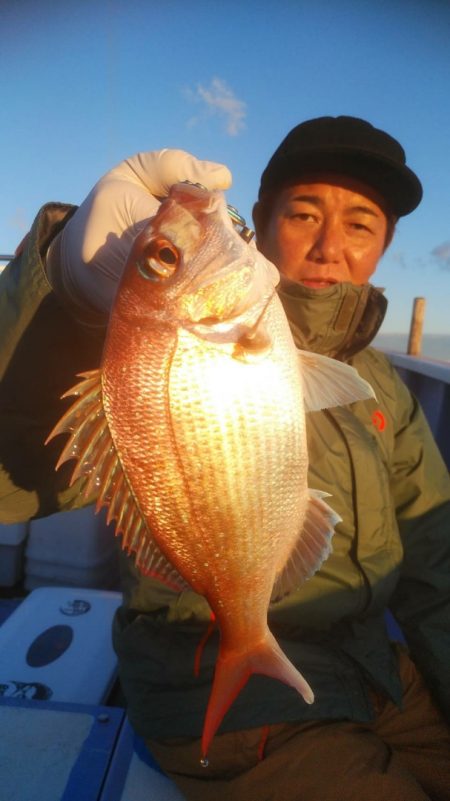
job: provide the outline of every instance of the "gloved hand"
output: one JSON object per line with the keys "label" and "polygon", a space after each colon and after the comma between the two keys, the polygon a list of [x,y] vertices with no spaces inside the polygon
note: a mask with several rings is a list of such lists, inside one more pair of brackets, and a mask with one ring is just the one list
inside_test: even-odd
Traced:
{"label": "gloved hand", "polygon": [[202,184],[209,189],[225,190],[230,187],[232,179],[230,171],[222,164],[199,160],[185,151],[165,149],[158,151],[140,153],[120,163],[101,178],[48,249],[46,261],[49,279],[53,286],[74,304],[89,309],[109,311],[115,294],[116,288],[134,238],[157,211],[160,200],[166,196],[174,183],[185,180]]}

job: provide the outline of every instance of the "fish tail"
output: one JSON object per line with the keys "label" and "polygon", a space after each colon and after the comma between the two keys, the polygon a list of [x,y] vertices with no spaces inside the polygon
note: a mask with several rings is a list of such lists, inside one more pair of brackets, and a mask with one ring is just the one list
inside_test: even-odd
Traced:
{"label": "fish tail", "polygon": [[314,694],[307,681],[288,659],[268,629],[266,637],[246,652],[231,652],[220,649],[216,665],[213,683],[205,718],[201,745],[203,758],[205,758],[212,740],[226,713],[252,674],[262,674],[279,680],[297,690],[308,704],[312,704],[314,700]]}

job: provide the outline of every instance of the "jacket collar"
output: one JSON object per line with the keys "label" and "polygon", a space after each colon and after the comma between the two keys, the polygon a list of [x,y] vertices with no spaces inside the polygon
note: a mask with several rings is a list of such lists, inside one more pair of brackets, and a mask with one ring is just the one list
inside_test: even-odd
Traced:
{"label": "jacket collar", "polygon": [[368,345],[378,332],[386,312],[387,302],[381,291],[369,284],[358,286],[348,283],[338,283],[327,289],[315,290],[287,280],[282,277],[278,292],[288,318],[296,345],[300,348],[339,359],[344,361]]}

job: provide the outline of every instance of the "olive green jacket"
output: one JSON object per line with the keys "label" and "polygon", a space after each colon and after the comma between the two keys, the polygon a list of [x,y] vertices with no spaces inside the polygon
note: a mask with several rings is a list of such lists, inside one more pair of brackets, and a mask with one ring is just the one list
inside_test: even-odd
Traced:
{"label": "olive green jacket", "polygon": [[[287,284],[280,291],[298,345],[352,362],[373,387],[378,399],[307,415],[311,487],[332,493],[331,505],[342,518],[333,539],[333,552],[320,571],[302,587],[271,607],[268,623],[284,650],[311,684],[317,700],[308,707],[293,689],[263,676],[252,676],[226,715],[221,731],[291,720],[318,718],[369,720],[373,714],[370,688],[381,691],[401,705],[401,690],[394,651],[386,633],[385,610],[390,608],[401,625],[411,651],[441,709],[450,721],[450,480],[421,410],[384,355],[366,345],[377,331],[384,314],[385,300],[374,288],[341,284],[320,293]],[[64,408],[59,398],[78,372],[98,366],[106,323],[101,317],[80,321],[50,289],[41,256],[72,208],[52,203],[39,213],[23,254],[7,267],[0,280],[0,374],[0,523],[16,522],[81,505],[78,485],[68,489],[70,466],[55,473],[54,465],[62,444],[55,439],[47,448],[42,444]],[[204,647],[199,677],[194,676],[194,659],[211,614],[205,600],[191,591],[177,594],[158,582],[141,576],[130,557],[120,553],[125,601],[114,622],[114,638],[129,715],[137,731],[145,737],[200,735],[216,658],[218,635],[215,631]]]}

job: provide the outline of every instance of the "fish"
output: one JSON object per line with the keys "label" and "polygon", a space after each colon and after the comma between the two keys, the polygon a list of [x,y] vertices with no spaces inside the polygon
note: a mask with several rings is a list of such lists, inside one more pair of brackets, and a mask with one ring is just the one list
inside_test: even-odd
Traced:
{"label": "fish", "polygon": [[71,481],[84,477],[84,497],[97,496],[96,510],[108,506],[108,517],[141,571],[180,592],[188,587],[206,598],[220,631],[219,650],[201,738],[203,760],[226,713],[252,674],[264,674],[294,687],[309,705],[315,699],[310,685],[280,648],[268,625],[268,606],[310,578],[328,557],[338,516],[327,503],[328,492],[307,488],[308,458],[304,415],[310,411],[373,397],[373,390],[352,367],[320,355],[297,350],[277,290],[279,272],[252,244],[244,241],[229,218],[224,193],[189,184],[176,184],[134,241],[112,306],[100,368],[78,375],[82,379],[63,396],[76,398],[48,437],[70,433],[57,464],[76,459]]}

